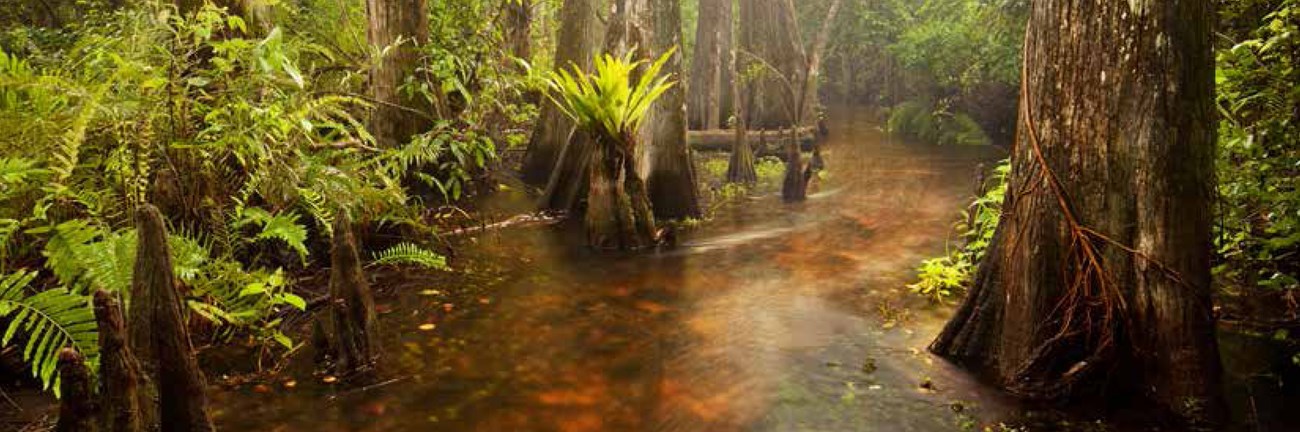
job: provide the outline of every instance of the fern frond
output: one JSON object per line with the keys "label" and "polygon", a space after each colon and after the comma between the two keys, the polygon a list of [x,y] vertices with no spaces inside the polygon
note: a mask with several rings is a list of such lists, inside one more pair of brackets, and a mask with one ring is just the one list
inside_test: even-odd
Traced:
{"label": "fern frond", "polygon": [[396,265],[401,264],[414,265],[434,270],[449,270],[444,256],[411,243],[400,243],[390,248],[374,254],[372,265]]}
{"label": "fern frond", "polygon": [[[16,185],[20,185],[26,182],[30,179],[34,179],[50,172],[37,166],[38,162],[34,160],[20,157],[0,157],[0,197],[4,196],[3,194],[9,192]],[[0,55],[4,54],[0,51]]]}
{"label": "fern frond", "polygon": [[[113,292],[128,293],[133,275],[137,241],[137,236],[134,230],[105,233],[83,220],[74,220],[55,226],[55,233],[43,252],[47,259],[46,265],[59,279],[62,284],[77,293],[89,292],[95,289],[103,289]],[[167,238],[173,255],[173,266],[176,276],[188,283],[197,278],[210,255],[208,249],[199,242],[186,236],[173,234]]]}
{"label": "fern frond", "polygon": [[240,219],[236,221],[236,227],[251,225],[261,225],[261,231],[255,238],[259,240],[277,239],[282,241],[299,254],[304,261],[308,253],[306,242],[308,233],[305,227],[300,224],[298,215],[291,212],[287,213],[273,214],[263,209],[254,207],[245,209]]}
{"label": "fern frond", "polygon": [[98,355],[98,339],[96,322],[88,297],[75,294],[64,289],[54,289],[27,296],[24,290],[35,276],[36,272],[20,272],[0,277],[0,317],[9,317],[10,321],[0,340],[0,346],[8,346],[20,332],[26,339],[22,357],[31,367],[32,374],[41,380],[45,389],[53,389],[58,395],[57,354],[61,348],[71,347],[84,354],[93,371]]}
{"label": "fern frond", "polygon": [[48,190],[56,194],[60,193],[69,187],[64,183],[72,177],[73,172],[80,162],[81,147],[84,142],[87,130],[98,111],[98,107],[109,86],[102,85],[83,100],[68,129],[64,134],[60,143],[51,152],[51,158],[50,170],[55,174]]}
{"label": "fern frond", "polygon": [[312,218],[316,220],[317,224],[324,229],[327,235],[333,236],[333,224],[334,218],[333,214],[329,209],[329,204],[326,198],[321,194],[311,189],[305,188],[298,188],[296,189],[303,207],[305,207]]}

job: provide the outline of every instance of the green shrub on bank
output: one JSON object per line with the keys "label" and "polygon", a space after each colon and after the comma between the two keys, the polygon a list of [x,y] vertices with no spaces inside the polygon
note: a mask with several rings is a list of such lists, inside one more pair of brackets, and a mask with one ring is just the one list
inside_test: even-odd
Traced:
{"label": "green shrub on bank", "polygon": [[984,193],[970,204],[962,213],[962,219],[956,226],[962,241],[961,245],[951,249],[946,255],[923,261],[917,270],[919,281],[908,286],[913,292],[937,302],[941,302],[964,292],[973,277],[976,267],[983,258],[993,239],[999,220],[1007,188],[1007,180],[1010,169],[1010,159],[1005,159],[998,164],[983,186]]}
{"label": "green shrub on bank", "polygon": [[914,101],[909,101],[892,108],[887,124],[887,130],[891,133],[909,140],[940,145],[989,145],[992,141],[974,119],[963,113],[952,113],[942,109],[936,109],[933,104]]}

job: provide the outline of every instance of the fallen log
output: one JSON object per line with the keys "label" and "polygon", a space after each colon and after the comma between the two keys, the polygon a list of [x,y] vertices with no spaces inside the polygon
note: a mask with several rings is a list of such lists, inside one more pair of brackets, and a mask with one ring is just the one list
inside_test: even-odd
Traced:
{"label": "fallen log", "polygon": [[[703,151],[730,151],[735,141],[735,130],[700,130],[688,132],[688,143],[693,149]],[[780,130],[748,131],[747,138],[758,156],[775,156],[783,154],[781,145],[789,136],[789,128]],[[811,145],[817,138],[817,127],[806,126],[798,129],[800,143],[804,150],[811,150]]]}

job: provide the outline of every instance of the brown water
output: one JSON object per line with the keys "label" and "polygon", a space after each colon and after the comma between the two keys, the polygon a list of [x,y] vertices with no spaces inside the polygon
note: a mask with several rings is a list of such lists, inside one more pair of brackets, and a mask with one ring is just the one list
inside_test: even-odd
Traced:
{"label": "brown water", "polygon": [[[620,257],[589,254],[573,236],[547,229],[508,230],[486,235],[459,255],[469,276],[453,278],[407,276],[382,304],[385,359],[379,385],[356,389],[329,386],[301,373],[293,390],[276,384],[265,394],[243,388],[217,394],[218,420],[225,430],[378,431],[382,430],[577,431],[877,430],[900,431],[949,431],[969,415],[993,419],[1009,408],[1002,398],[923,349],[939,328],[948,309],[928,310],[904,294],[916,262],[943,252],[954,216],[969,197],[977,165],[996,157],[994,150],[910,146],[890,142],[864,114],[837,119],[828,148],[829,176],[806,204],[787,205],[771,194],[721,212],[714,220],[685,236],[682,247],[670,252]],[[443,304],[458,289],[478,293],[473,313],[449,313]],[[433,331],[420,331],[419,326],[436,322]]]}
{"label": "brown water", "polygon": [[[1106,414],[1044,414],[1016,403],[924,350],[952,309],[928,304],[905,292],[918,261],[943,253],[954,217],[969,198],[977,165],[999,157],[993,149],[906,145],[888,140],[866,114],[843,111],[831,120],[834,134],[828,143],[829,176],[806,204],[785,205],[771,192],[720,212],[715,219],[684,236],[682,247],[670,252],[617,257],[591,254],[577,235],[548,228],[505,229],[462,242],[453,261],[458,271],[452,274],[375,272],[385,357],[377,380],[369,386],[347,386],[314,376],[309,352],[297,353],[284,371],[260,382],[214,375],[213,410],[220,429],[230,431],[927,431],[978,430],[1002,420],[1035,425],[1024,430],[1083,430],[1153,430],[1140,413],[1123,413],[1102,424],[1094,420]],[[1295,353],[1294,335],[1220,331],[1235,430],[1297,431],[1300,423],[1300,368],[1291,358]],[[32,391],[4,392],[16,400],[18,425],[53,415],[53,401]],[[234,372],[252,367],[228,346],[205,351],[206,370]],[[526,197],[502,192],[486,211],[509,216],[530,208]],[[16,413],[0,411],[0,420]]]}

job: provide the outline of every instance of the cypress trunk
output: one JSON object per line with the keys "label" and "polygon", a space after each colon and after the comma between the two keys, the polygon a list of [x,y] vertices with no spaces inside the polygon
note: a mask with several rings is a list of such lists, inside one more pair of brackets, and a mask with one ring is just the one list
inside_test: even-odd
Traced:
{"label": "cypress trunk", "polygon": [[733,0],[700,0],[698,22],[689,87],[691,92],[688,101],[689,127],[693,130],[705,130],[726,128],[725,121],[731,114],[733,103],[731,94],[733,72],[730,67],[733,43]]}
{"label": "cypress trunk", "polygon": [[1095,2],[1072,0],[1046,0],[1033,3],[1025,47],[1020,121],[1003,217],[966,301],[930,349],[934,352],[985,370],[1014,393],[1038,399],[1068,399],[1101,391],[1141,394],[1192,424],[1213,424],[1222,414],[1219,361],[1210,298],[1210,233],[1215,127],[1211,41],[1212,8],[1209,0],[1162,2]]}
{"label": "cypress trunk", "polygon": [[416,75],[419,64],[419,46],[430,40],[426,0],[367,0],[368,26],[367,36],[369,45],[382,49],[394,44],[401,38],[401,45],[395,47],[381,59],[370,73],[370,93],[375,102],[375,108],[371,114],[368,128],[382,148],[392,148],[406,143],[413,136],[427,131],[432,125],[434,107],[420,95],[409,96],[398,88],[411,76]]}
{"label": "cypress trunk", "polygon": [[533,0],[504,0],[504,23],[503,36],[506,46],[513,57],[525,60],[531,59],[531,28],[533,16]]}
{"label": "cypress trunk", "polygon": [[645,184],[638,175],[635,158],[635,146],[626,144],[634,142],[635,137],[627,136],[626,143],[607,137],[593,137],[590,142],[594,144],[589,159],[589,182],[587,190],[587,207],[585,217],[589,243],[595,249],[636,250],[655,246],[655,222],[648,198]]}
{"label": "cypress trunk", "polygon": [[749,63],[765,64],[764,72],[747,83],[748,124],[755,129],[779,129],[792,125],[794,116],[796,85],[807,64],[799,30],[790,0],[740,0],[740,55]]}
{"label": "cypress trunk", "polygon": [[[800,126],[808,122],[810,112],[815,109],[816,101],[817,83],[820,72],[821,60],[829,39],[830,31],[837,16],[842,0],[835,0],[829,6],[826,17],[814,43],[813,48],[803,69],[791,76],[791,80],[798,86],[791,90],[791,124]],[[814,139],[812,159],[806,167],[803,163],[797,127],[791,127],[786,147],[786,168],[782,191],[783,199],[787,202],[796,202],[805,200],[810,182],[817,172],[824,167],[819,141]],[[781,4],[788,15],[794,16],[793,4],[786,2]]]}
{"label": "cypress trunk", "polygon": [[682,82],[681,9],[679,0],[656,0],[650,2],[649,11],[645,16],[650,22],[644,26],[651,29],[649,46],[655,58],[671,50],[676,50],[664,66],[662,72],[675,78],[679,83],[667,91],[654,103],[646,123],[650,136],[645,154],[647,158],[648,171],[646,179],[649,190],[649,197],[656,217],[676,219],[702,216],[692,153],[687,143],[686,104],[686,89]]}
{"label": "cypress trunk", "polygon": [[[532,185],[546,185],[552,180],[557,182],[556,189],[569,190],[585,183],[582,171],[571,171],[579,168],[586,163],[560,162],[561,155],[565,153],[575,156],[581,151],[566,151],[575,137],[573,123],[554,104],[547,101],[542,104],[541,112],[522,163],[521,174],[524,181]],[[594,54],[604,30],[597,13],[601,4],[600,0],[565,0],[560,14],[561,26],[557,41],[554,67],[567,69],[576,66],[584,71],[591,71]],[[542,207],[560,210],[570,209],[560,199],[544,201]],[[557,165],[562,177],[552,179],[552,174],[557,171]]]}
{"label": "cypress trunk", "polygon": [[730,69],[734,78],[731,82],[731,95],[735,111],[734,138],[732,150],[728,166],[727,178],[728,182],[750,185],[756,184],[758,180],[756,172],[754,151],[748,141],[748,116],[746,107],[750,104],[745,100],[744,81],[740,72],[747,69],[748,61],[737,50],[734,43],[730,55]]}

